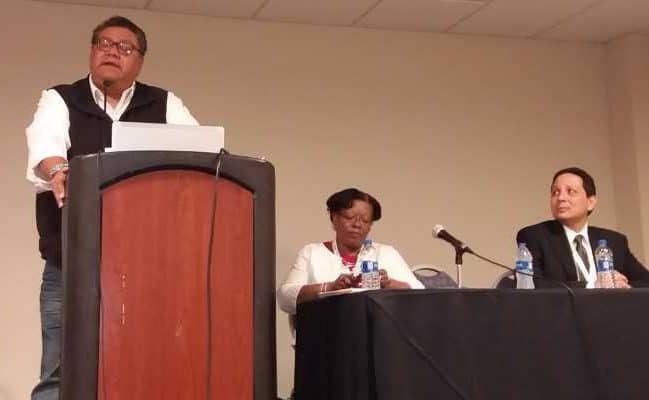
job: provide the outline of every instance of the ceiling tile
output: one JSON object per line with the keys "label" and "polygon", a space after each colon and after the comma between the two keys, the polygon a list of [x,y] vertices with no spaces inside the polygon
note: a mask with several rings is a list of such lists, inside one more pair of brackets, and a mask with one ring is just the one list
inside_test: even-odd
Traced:
{"label": "ceiling tile", "polygon": [[377,2],[374,0],[270,0],[268,4],[257,14],[257,19],[263,20],[276,21],[306,23],[328,25],[350,25]]}
{"label": "ceiling tile", "polygon": [[540,1],[506,0],[494,0],[476,13],[453,28],[450,32],[459,33],[494,35],[522,37],[530,37],[555,25],[561,21],[602,0],[544,0]]}
{"label": "ceiling tile", "polygon": [[151,0],[148,9],[155,11],[173,12],[204,15],[222,17],[247,18],[252,17],[265,0],[185,0],[181,1],[175,0]]}
{"label": "ceiling tile", "polygon": [[147,8],[153,11],[171,12],[222,17],[255,18],[260,20],[294,22],[323,25],[354,25],[362,27],[416,31],[438,31],[484,35],[603,42],[628,33],[640,33],[649,34],[649,0],[39,0],[45,2],[100,6],[111,8]]}
{"label": "ceiling tile", "polygon": [[136,8],[140,9],[145,7],[147,0],[75,0],[39,0],[45,2],[58,3],[62,3],[86,5],[121,8]]}
{"label": "ceiling tile", "polygon": [[379,5],[358,21],[357,26],[373,28],[393,29],[413,31],[430,31],[437,32],[444,31],[464,17],[474,12],[485,4],[479,1],[423,0],[383,0]]}
{"label": "ceiling tile", "polygon": [[606,0],[594,7],[565,21],[554,28],[544,33],[539,37],[551,39],[598,41],[603,42],[628,33],[649,30],[649,0]]}

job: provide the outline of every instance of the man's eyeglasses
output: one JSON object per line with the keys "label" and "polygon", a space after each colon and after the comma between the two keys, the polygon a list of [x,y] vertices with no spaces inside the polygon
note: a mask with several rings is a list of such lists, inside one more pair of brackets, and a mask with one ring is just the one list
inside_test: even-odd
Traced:
{"label": "man's eyeglasses", "polygon": [[117,50],[120,55],[127,56],[131,55],[135,51],[140,51],[136,46],[129,42],[125,41],[116,42],[104,37],[98,39],[95,43],[95,47],[100,50],[104,52],[108,52],[112,47],[116,47]]}

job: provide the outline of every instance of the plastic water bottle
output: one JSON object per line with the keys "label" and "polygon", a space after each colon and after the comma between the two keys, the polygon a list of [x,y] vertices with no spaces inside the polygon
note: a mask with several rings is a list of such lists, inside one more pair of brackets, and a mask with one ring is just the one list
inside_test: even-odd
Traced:
{"label": "plastic water bottle", "polygon": [[362,260],[361,263],[361,287],[369,289],[373,289],[374,282],[373,271],[373,263],[368,260]]}
{"label": "plastic water bottle", "polygon": [[373,261],[373,288],[378,289],[382,288],[381,287],[381,279],[379,269],[379,265],[377,261]]}
{"label": "plastic water bottle", "polygon": [[594,256],[595,257],[597,276],[597,288],[615,288],[614,275],[614,267],[613,252],[608,246],[606,240],[599,240]]}
{"label": "plastic water bottle", "polygon": [[525,243],[519,243],[518,247],[516,263],[516,289],[534,289],[533,272],[533,258]]}
{"label": "plastic water bottle", "polygon": [[376,249],[371,239],[365,239],[363,243],[363,248],[361,252],[361,283],[362,287],[370,289],[380,289],[380,276],[378,268],[377,255]]}

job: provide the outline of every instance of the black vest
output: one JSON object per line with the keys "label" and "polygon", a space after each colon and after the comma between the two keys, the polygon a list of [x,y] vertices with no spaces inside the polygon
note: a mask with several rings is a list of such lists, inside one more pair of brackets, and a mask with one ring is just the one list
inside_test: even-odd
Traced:
{"label": "black vest", "polygon": [[[69,133],[71,146],[67,153],[68,160],[75,156],[96,153],[102,151],[111,145],[111,139],[112,119],[95,103],[91,90],[88,77],[69,85],[60,85],[53,88],[61,95],[68,109],[70,122]],[[62,246],[61,241],[61,211],[58,207],[51,191],[36,194],[36,218],[39,235],[39,248],[42,258],[61,267]],[[129,105],[125,112],[121,115],[120,121],[161,123],[166,123],[167,94],[165,90],[136,82],[134,93]]]}

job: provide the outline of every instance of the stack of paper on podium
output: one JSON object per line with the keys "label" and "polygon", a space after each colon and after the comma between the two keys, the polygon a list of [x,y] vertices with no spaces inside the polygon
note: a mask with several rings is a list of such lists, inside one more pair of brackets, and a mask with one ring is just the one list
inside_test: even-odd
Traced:
{"label": "stack of paper on podium", "polygon": [[196,126],[149,123],[125,122],[115,121],[112,127],[112,147],[104,149],[108,152],[115,151],[144,151],[148,150],[163,151],[189,151],[218,153],[224,145],[224,128],[213,126]]}

